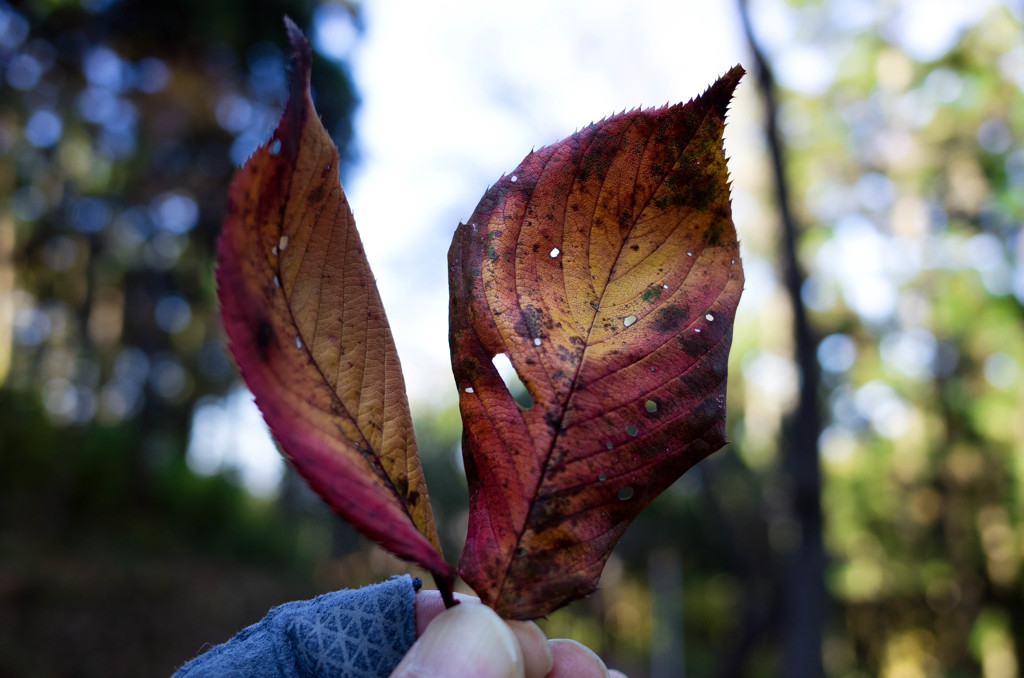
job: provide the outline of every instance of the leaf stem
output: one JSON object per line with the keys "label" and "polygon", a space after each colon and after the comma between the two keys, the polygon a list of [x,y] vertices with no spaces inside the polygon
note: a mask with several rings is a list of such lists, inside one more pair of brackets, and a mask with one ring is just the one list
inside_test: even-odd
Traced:
{"label": "leaf stem", "polygon": [[444,576],[434,573],[433,575],[435,583],[440,593],[446,609],[449,609],[460,603],[454,597],[453,592],[454,580],[454,576]]}

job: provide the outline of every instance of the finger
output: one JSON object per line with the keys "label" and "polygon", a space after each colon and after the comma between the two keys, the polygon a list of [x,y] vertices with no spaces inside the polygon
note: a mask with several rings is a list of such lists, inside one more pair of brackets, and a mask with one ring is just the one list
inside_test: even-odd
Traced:
{"label": "finger", "polygon": [[402,660],[390,678],[462,678],[468,676],[480,678],[525,678],[522,652],[514,634],[508,625],[491,609],[479,604],[460,604],[437,615]]}
{"label": "finger", "polygon": [[[507,622],[515,635],[522,651],[526,678],[545,678],[552,666],[552,654],[545,635],[541,629],[533,622],[511,621]],[[417,630],[417,636],[421,635],[432,619],[445,610],[444,603],[438,591],[422,589],[415,595],[415,610]],[[479,598],[455,592],[456,599],[462,604],[480,604]]]}
{"label": "finger", "polygon": [[577,641],[566,639],[557,639],[549,641],[553,656],[553,668],[546,678],[610,678],[608,670],[601,659],[591,650]]}
{"label": "finger", "polygon": [[[429,623],[439,614],[445,610],[445,606],[439,591],[422,589],[415,594],[416,633],[418,638],[423,633]],[[479,599],[473,596],[458,593],[454,593],[454,598],[462,604],[479,604]]]}
{"label": "finger", "polygon": [[519,644],[524,658],[525,678],[546,678],[553,665],[553,655],[547,637],[536,623],[528,621],[507,621]]}

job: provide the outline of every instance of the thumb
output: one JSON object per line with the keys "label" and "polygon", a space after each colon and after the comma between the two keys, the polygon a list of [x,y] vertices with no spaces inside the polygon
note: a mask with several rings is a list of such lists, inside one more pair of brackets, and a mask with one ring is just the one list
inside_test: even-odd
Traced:
{"label": "thumb", "polygon": [[492,609],[483,605],[460,604],[441,613],[431,622],[389,678],[463,678],[467,676],[478,678],[524,678],[524,664],[522,652],[513,632]]}

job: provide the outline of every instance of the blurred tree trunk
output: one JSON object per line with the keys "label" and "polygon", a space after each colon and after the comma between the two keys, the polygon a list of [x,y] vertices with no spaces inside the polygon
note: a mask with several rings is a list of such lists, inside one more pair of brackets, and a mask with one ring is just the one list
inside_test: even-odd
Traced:
{"label": "blurred tree trunk", "polygon": [[[715,678],[738,678],[749,675],[752,656],[761,641],[778,625],[779,615],[772,592],[779,577],[778,567],[763,524],[764,517],[755,501],[740,511],[734,505],[727,510],[714,488],[723,488],[722,476],[736,474],[751,474],[751,488],[760,486],[749,469],[737,457],[734,450],[727,450],[719,459],[721,475],[713,471],[714,465],[704,462],[689,473],[699,472],[704,478],[703,486],[709,520],[722,528],[721,537],[727,545],[727,569],[735,579],[739,588],[738,609],[734,613],[736,617],[736,630],[718,654],[716,669],[709,675]],[[723,460],[728,460],[729,466],[724,465]]]}
{"label": "blurred tree trunk", "polygon": [[796,248],[798,229],[791,208],[783,145],[778,131],[776,87],[770,67],[757,42],[750,19],[748,0],[738,0],[744,28],[755,62],[755,78],[764,107],[765,136],[768,143],[776,200],[781,223],[780,266],[793,313],[793,332],[795,357],[801,378],[798,403],[783,424],[781,456],[781,481],[791,500],[789,517],[793,520],[797,539],[784,556],[781,597],[783,656],[782,674],[791,678],[809,678],[823,675],[821,652],[823,636],[824,578],[825,561],[822,530],[821,481],[818,454],[818,438],[822,429],[817,396],[819,376],[815,353],[816,341],[800,296],[804,278],[798,262]]}
{"label": "blurred tree trunk", "polygon": [[650,678],[684,678],[686,674],[685,667],[685,649],[682,562],[676,549],[667,547],[653,552],[648,556],[648,577],[653,621]]}
{"label": "blurred tree trunk", "polygon": [[13,344],[14,307],[14,281],[13,254],[15,242],[15,232],[13,218],[8,214],[2,214],[0,218],[0,387],[4,384],[10,366]]}

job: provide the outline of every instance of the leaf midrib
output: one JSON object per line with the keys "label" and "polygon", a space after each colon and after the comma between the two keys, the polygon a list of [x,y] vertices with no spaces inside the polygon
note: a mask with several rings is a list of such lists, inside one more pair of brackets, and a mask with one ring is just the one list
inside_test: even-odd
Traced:
{"label": "leaf midrib", "polygon": [[[301,349],[308,355],[309,361],[330,393],[333,401],[337,402],[347,418],[360,433],[366,446],[352,440],[341,431],[337,424],[338,431],[346,441],[350,442],[368,463],[375,474],[398,501],[399,505],[414,527],[420,531],[406,504],[397,491],[391,479],[384,469],[380,461],[380,453],[370,447],[368,438],[359,423],[358,418],[354,417],[348,407],[338,394],[324,373],[312,350],[312,345],[302,334],[301,328],[292,311],[289,293],[286,289],[281,269],[281,261],[283,252],[279,252],[276,263],[273,268],[281,282],[281,290],[288,319],[296,331],[303,344]],[[296,154],[296,162],[291,163],[293,171],[285,173],[287,186],[284,192],[285,198],[281,204],[279,218],[279,237],[283,235],[285,211],[293,201],[292,188],[292,179],[298,156]],[[303,121],[301,137],[306,137],[311,126],[308,106],[303,106]],[[305,259],[309,246],[309,240],[307,240],[305,249],[300,257],[299,268]],[[309,184],[305,187],[307,194],[316,172],[311,172]],[[333,224],[328,238],[333,240],[335,228]],[[298,154],[302,154],[303,145],[300,139]],[[336,163],[338,158],[336,147],[334,153]],[[385,382],[387,365],[385,360]],[[301,213],[304,217],[306,213],[303,209]],[[322,270],[320,282],[322,285]],[[322,411],[320,407],[315,408]]]}

